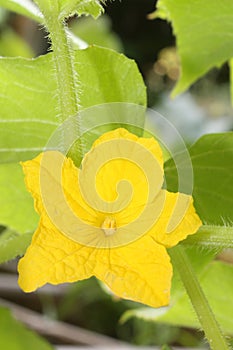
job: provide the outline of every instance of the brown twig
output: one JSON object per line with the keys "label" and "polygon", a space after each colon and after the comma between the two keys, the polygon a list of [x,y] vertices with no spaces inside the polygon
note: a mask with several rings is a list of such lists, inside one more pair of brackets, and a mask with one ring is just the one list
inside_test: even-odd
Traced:
{"label": "brown twig", "polygon": [[[25,295],[19,287],[18,284],[17,279],[17,275],[13,274],[5,273],[0,273],[0,294],[6,294],[6,295],[18,293],[23,295],[24,294]],[[43,286],[45,287],[40,288],[38,292],[35,293],[39,295],[44,295],[63,296],[67,290],[68,286],[69,285],[65,284],[54,287],[56,286],[48,285]]]}
{"label": "brown twig", "polygon": [[51,337],[59,342],[73,344],[77,344],[93,346],[99,346],[108,348],[117,347],[117,349],[132,349],[132,347],[124,344],[124,343],[104,335],[101,335],[94,332],[83,329],[79,327],[46,318],[42,315],[10,302],[0,298],[0,305],[11,309],[12,313],[16,319],[22,322],[30,328],[45,336]]}

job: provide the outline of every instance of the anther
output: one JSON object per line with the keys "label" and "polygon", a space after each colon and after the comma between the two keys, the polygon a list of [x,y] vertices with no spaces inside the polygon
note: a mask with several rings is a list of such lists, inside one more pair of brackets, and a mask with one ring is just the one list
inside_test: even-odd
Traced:
{"label": "anther", "polygon": [[114,234],[115,233],[117,228],[116,225],[116,220],[114,218],[110,217],[106,217],[101,226],[101,228],[104,232],[106,236],[110,236]]}

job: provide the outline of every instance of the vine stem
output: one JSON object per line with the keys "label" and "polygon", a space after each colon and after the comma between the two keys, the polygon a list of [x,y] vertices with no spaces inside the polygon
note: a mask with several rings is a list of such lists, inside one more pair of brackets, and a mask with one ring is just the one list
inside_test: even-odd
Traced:
{"label": "vine stem", "polygon": [[233,231],[233,227],[231,226],[220,226],[208,225],[204,225],[199,228],[198,232],[194,235],[190,235],[184,242],[185,245],[200,245],[212,248],[233,248],[233,243],[232,239]]}
{"label": "vine stem", "polygon": [[71,43],[69,42],[69,38],[66,31],[66,24],[62,21],[53,17],[49,20],[47,20],[47,26],[50,33],[51,38],[55,69],[55,73],[59,92],[59,101],[60,105],[59,107],[60,121],[62,122],[66,120],[70,116],[74,116],[78,111],[78,103],[76,73],[74,67],[74,55]]}
{"label": "vine stem", "polygon": [[226,341],[223,335],[212,311],[205,295],[198,281],[191,265],[188,257],[183,247],[179,245],[169,251],[174,265],[177,269],[180,275],[182,281],[190,299],[203,329],[206,337],[212,350],[230,350]]}
{"label": "vine stem", "polygon": [[[67,118],[76,116],[79,110],[79,85],[78,76],[75,67],[75,59],[73,46],[69,37],[65,21],[60,18],[58,2],[53,0],[49,2],[49,8],[45,7],[43,12],[45,20],[45,25],[49,33],[53,53],[54,69],[54,74],[57,85],[57,107],[57,114],[61,125]],[[61,127],[61,141],[62,145],[60,145],[66,154],[69,149],[69,156],[75,158],[77,152],[81,152],[81,146],[79,143],[79,151],[76,147],[70,148],[74,140],[78,139],[80,135],[80,128],[76,119],[72,128],[69,124],[68,129],[66,125]]]}

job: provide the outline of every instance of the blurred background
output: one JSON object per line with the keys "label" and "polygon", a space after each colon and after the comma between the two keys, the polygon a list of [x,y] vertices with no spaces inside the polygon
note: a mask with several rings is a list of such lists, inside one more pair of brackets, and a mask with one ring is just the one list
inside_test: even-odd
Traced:
{"label": "blurred background", "polygon": [[[148,15],[155,10],[155,0],[116,0],[107,2],[105,14],[96,21],[91,18],[72,18],[69,22],[70,29],[81,39],[80,44],[83,48],[87,45],[95,44],[116,50],[135,60],[143,76],[147,89],[149,107],[159,112],[173,124],[188,144],[192,144],[195,140],[205,133],[218,132],[232,130],[233,122],[229,91],[229,72],[227,64],[218,69],[211,70],[208,74],[193,85],[189,91],[173,100],[169,96],[179,76],[180,69],[179,60],[175,46],[176,42],[171,26],[166,22],[158,19],[149,21]],[[37,292],[29,295],[24,294],[17,288],[16,262],[12,262],[2,266],[0,276],[0,297],[15,305],[20,305],[21,309],[13,308],[15,313],[39,333],[43,335],[54,344],[75,344],[72,328],[58,328],[64,326],[61,322],[85,329],[136,345],[148,345],[161,346],[165,344],[181,347],[204,347],[201,332],[191,329],[165,325],[142,319],[124,317],[126,311],[137,308],[137,304],[117,299],[101,284],[94,279],[73,284],[55,287],[46,286]],[[49,47],[43,28],[27,18],[15,14],[0,8],[0,56],[13,56],[34,57],[46,53]],[[94,333],[87,334],[85,339],[85,333],[79,334],[76,327],[76,335],[79,335],[80,344],[88,345],[105,345],[109,347],[117,344],[107,338],[100,338]],[[49,319],[57,322],[54,327],[45,324],[44,319]],[[34,319],[28,310],[35,312]],[[153,128],[153,119],[150,124]]]}

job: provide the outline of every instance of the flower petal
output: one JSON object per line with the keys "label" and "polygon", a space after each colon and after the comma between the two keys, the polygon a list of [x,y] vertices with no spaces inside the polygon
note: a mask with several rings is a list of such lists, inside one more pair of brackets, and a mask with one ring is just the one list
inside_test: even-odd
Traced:
{"label": "flower petal", "polygon": [[[94,144],[91,150],[84,158],[81,170],[77,169],[72,161],[56,151],[46,152],[33,160],[23,163],[27,187],[34,197],[36,210],[41,214],[40,224],[26,253],[19,263],[19,283],[22,289],[28,292],[32,291],[48,282],[54,284],[69,282],[85,279],[94,275],[108,285],[116,295],[155,307],[165,306],[169,303],[172,269],[165,247],[171,247],[190,234],[195,233],[202,223],[195,211],[191,196],[161,190],[163,179],[162,152],[157,142],[153,139],[138,138],[124,129],[118,129],[102,135]],[[109,237],[101,228],[107,213],[114,213],[115,230]]]}
{"label": "flower petal", "polygon": [[18,265],[19,277],[19,285],[26,292],[31,292],[47,283],[56,284],[76,281],[85,279],[94,275],[101,280],[106,283],[115,294],[121,297],[147,304],[153,307],[160,307],[169,303],[170,288],[172,272],[172,267],[170,263],[169,257],[164,247],[153,241],[150,237],[146,237],[124,247],[112,249],[99,249],[84,246],[74,242],[63,235],[52,225],[48,217],[43,215],[39,227],[33,237],[32,242],[25,255],[20,261]]}
{"label": "flower petal", "polygon": [[25,177],[25,184],[27,189],[32,195],[34,199],[34,203],[35,209],[39,214],[43,211],[43,205],[40,190],[40,164],[43,153],[42,153],[32,160],[21,162],[21,166],[22,166]]}
{"label": "flower petal", "polygon": [[165,200],[163,205],[163,209],[158,219],[154,225],[148,233],[148,234],[154,238],[156,242],[165,246],[166,247],[171,247],[176,245],[180,241],[185,239],[188,235],[196,233],[198,229],[202,224],[201,220],[197,214],[193,205],[193,198],[188,195],[180,193],[174,193],[162,190],[165,194]]}
{"label": "flower petal", "polygon": [[146,304],[153,307],[159,307],[167,305],[169,302],[171,282],[172,272],[172,267],[170,263],[170,260],[165,248],[157,243],[149,237],[143,237],[137,241],[126,246],[108,250],[106,249],[102,257],[102,263],[100,263],[100,258],[95,268],[95,273],[96,277],[103,281],[117,296]]}
{"label": "flower petal", "polygon": [[61,211],[64,205],[63,200],[66,202],[76,215],[84,221],[90,222],[94,222],[95,215],[95,211],[93,211],[83,199],[78,184],[79,169],[76,168],[73,162],[70,158],[66,158],[63,154],[57,151],[46,151],[48,152],[42,153],[32,160],[21,163],[25,176],[25,182],[27,188],[34,198],[35,208],[39,214],[49,210],[50,216],[53,216],[53,211]]}
{"label": "flower petal", "polygon": [[96,249],[83,246],[67,238],[55,228],[47,216],[43,215],[38,228],[33,237],[32,242],[26,252],[25,256],[20,260],[18,265],[19,277],[19,286],[26,292],[31,292],[47,283],[56,284],[68,282],[72,282],[88,278],[92,276],[94,267],[96,263]]}
{"label": "flower petal", "polygon": [[107,132],[103,134],[93,143],[92,148],[92,149],[96,147],[100,144],[107,141],[114,139],[120,139],[118,138],[128,139],[136,142],[138,139],[138,137],[134,134],[131,133],[127,130],[123,128],[118,128],[111,131]]}
{"label": "flower petal", "polygon": [[153,139],[139,138],[124,129],[118,129],[106,133],[96,140],[90,152],[87,153],[82,162],[82,169],[80,172],[79,182],[82,194],[86,201],[96,210],[102,212],[116,213],[122,211],[127,211],[140,206],[144,206],[153,200],[160,190],[163,182],[163,161],[161,149],[157,141]]}
{"label": "flower petal", "polygon": [[[127,130],[123,128],[119,128],[114,130],[107,132],[102,135],[93,143],[92,148],[93,149],[95,148],[102,143],[112,140],[117,139],[123,139],[130,140],[142,145],[143,146],[152,153],[157,160],[163,169],[163,157],[162,150],[158,143],[153,137],[149,138],[138,137],[134,134],[131,133]],[[124,155],[125,150],[123,147],[122,151],[119,147],[119,157]]]}

